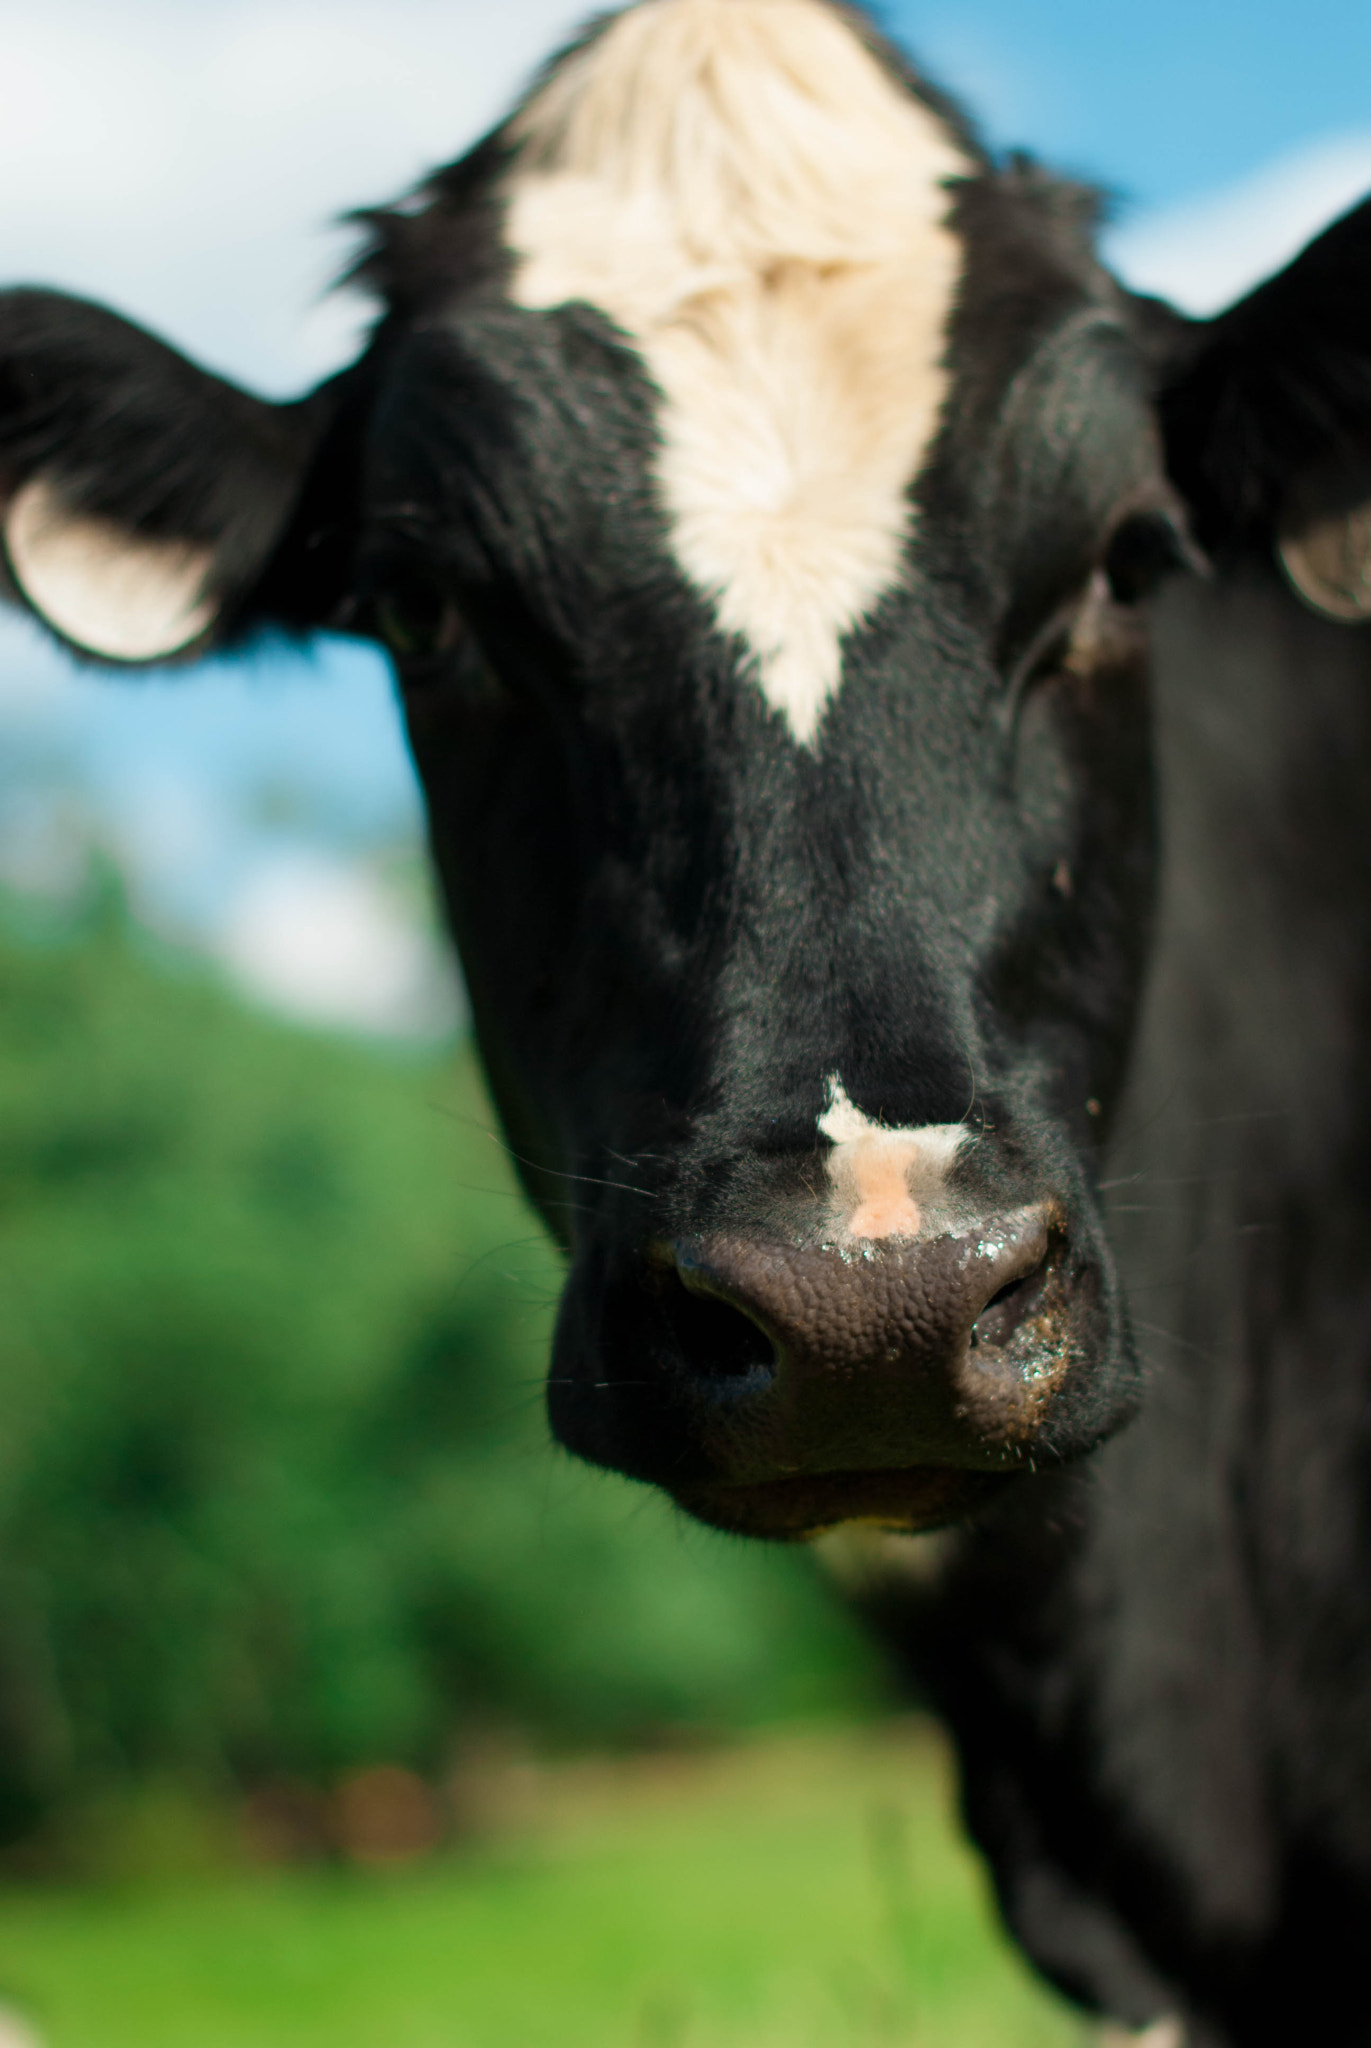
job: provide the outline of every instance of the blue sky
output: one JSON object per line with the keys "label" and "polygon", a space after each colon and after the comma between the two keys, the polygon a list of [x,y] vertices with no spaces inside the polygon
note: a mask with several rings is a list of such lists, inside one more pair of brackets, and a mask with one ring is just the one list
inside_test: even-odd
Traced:
{"label": "blue sky", "polygon": [[[323,290],[347,251],[335,222],[342,210],[402,191],[431,163],[453,156],[504,108],[531,67],[582,15],[572,0],[135,0],[0,0],[0,281],[47,281],[115,304],[215,367],[273,396],[295,393],[350,354],[362,309]],[[385,908],[364,863],[417,832],[418,806],[380,659],[358,646],[133,684],[73,677],[29,626],[0,625],[0,875],[60,871],[64,811],[23,795],[75,777],[128,865],[148,915],[207,944],[265,995],[300,1007],[309,944],[345,946],[349,899],[357,916],[354,1021],[377,1023]],[[1121,219],[1107,246],[1129,280],[1208,311],[1284,260],[1325,220],[1371,186],[1371,0],[1315,0],[1301,10],[1263,0],[1149,0],[1146,6],[1082,0],[921,0],[888,6],[885,19],[934,75],[968,103],[995,146],[1022,145],[1117,192]],[[346,958],[320,966],[336,1019],[348,1021]]]}
{"label": "blue sky", "polygon": [[1361,0],[1174,0],[930,0],[889,7],[886,20],[937,76],[967,98],[997,144],[1027,144],[1060,164],[1112,184],[1141,205],[1165,205],[1236,179],[1315,138],[1371,128],[1371,5]]}

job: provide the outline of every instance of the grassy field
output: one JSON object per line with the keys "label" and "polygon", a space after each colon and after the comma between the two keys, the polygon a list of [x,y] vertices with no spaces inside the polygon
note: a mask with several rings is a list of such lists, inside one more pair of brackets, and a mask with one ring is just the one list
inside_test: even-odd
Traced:
{"label": "grassy field", "polygon": [[721,1755],[505,1769],[502,1823],[479,1845],[397,1871],[317,1870],[132,1882],[84,1889],[9,1888],[0,1895],[0,1993],[38,2026],[45,2048],[1066,2048],[1082,2039],[1080,2024],[1030,1980],[993,1925],[979,1872],[951,1826],[945,1758],[930,1731],[908,1724],[878,1731],[772,1736]]}

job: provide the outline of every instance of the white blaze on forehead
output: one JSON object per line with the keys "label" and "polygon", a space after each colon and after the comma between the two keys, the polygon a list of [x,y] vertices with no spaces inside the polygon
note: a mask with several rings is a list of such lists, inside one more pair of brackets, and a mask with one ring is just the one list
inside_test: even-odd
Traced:
{"label": "white blaze on forehead", "polygon": [[890,77],[845,20],[820,0],[644,0],[562,67],[514,125],[520,152],[508,187],[507,236],[517,259],[513,297],[530,308],[587,300],[611,315],[637,345],[664,398],[657,473],[679,565],[712,600],[720,626],[748,642],[765,696],[807,743],[841,677],[841,638],[897,579],[911,518],[907,493],[936,432],[947,382],[942,355],[961,262],[945,182],[972,169],[945,125]]}
{"label": "white blaze on forehead", "polygon": [[211,551],[176,541],[151,539],[133,535],[109,521],[73,512],[47,483],[36,478],[18,490],[4,518],[4,548],[15,581],[35,610],[73,646],[111,660],[137,662],[166,658],[194,644],[212,624],[219,606],[202,593],[212,561]]}
{"label": "white blaze on forehead", "polygon": [[852,1103],[836,1074],[828,1079],[828,1106],[818,1120],[818,1131],[832,1143],[827,1169],[843,1233],[857,1239],[915,1238],[936,1228],[947,1208],[946,1175],[967,1132],[962,1124],[893,1128],[871,1120]]}

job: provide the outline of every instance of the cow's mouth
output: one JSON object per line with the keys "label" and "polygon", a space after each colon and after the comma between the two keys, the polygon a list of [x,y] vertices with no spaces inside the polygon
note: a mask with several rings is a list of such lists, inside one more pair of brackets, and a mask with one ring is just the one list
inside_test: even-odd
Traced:
{"label": "cow's mouth", "polygon": [[810,1474],[752,1484],[707,1484],[671,1490],[679,1505],[700,1521],[733,1534],[778,1541],[804,1541],[844,1523],[859,1523],[905,1533],[926,1531],[959,1521],[985,1503],[1013,1475],[924,1465],[902,1470],[852,1471]]}

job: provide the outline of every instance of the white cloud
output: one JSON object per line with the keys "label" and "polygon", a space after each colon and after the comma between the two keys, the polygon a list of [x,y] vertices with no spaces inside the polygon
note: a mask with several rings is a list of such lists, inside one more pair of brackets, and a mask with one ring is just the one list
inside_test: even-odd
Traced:
{"label": "white cloud", "polygon": [[506,108],[529,71],[585,12],[576,0],[299,0],[124,0],[116,9],[103,0],[0,0],[0,193],[0,277],[50,283],[113,303],[217,367],[274,391],[291,391],[346,358],[363,310],[342,300],[318,301],[350,244],[329,226],[344,209],[397,197],[426,169],[455,156]]}
{"label": "white cloud", "polygon": [[[0,193],[0,277],[44,281],[114,302],[212,364],[274,393],[296,390],[349,355],[367,309],[324,290],[350,245],[333,224],[344,210],[399,194],[430,166],[454,157],[506,108],[531,70],[588,9],[578,0],[196,0],[126,0],[116,9],[105,0],[0,0]],[[1133,220],[1110,235],[1110,253],[1128,280],[1196,312],[1213,311],[1288,258],[1318,227],[1371,186],[1371,134],[1314,144],[1221,191]]]}
{"label": "white cloud", "polygon": [[461,1016],[455,974],[434,937],[417,923],[398,893],[365,868],[303,851],[264,862],[245,882],[213,942],[215,952],[248,993],[303,1021],[371,1033],[402,1036],[433,1036],[455,1027]]}
{"label": "white cloud", "polygon": [[1130,286],[1164,297],[1188,313],[1209,316],[1285,265],[1328,222],[1371,192],[1371,134],[1328,139],[1279,158],[1247,178],[1174,207],[1144,215],[1111,232],[1107,246],[1110,260]]}

